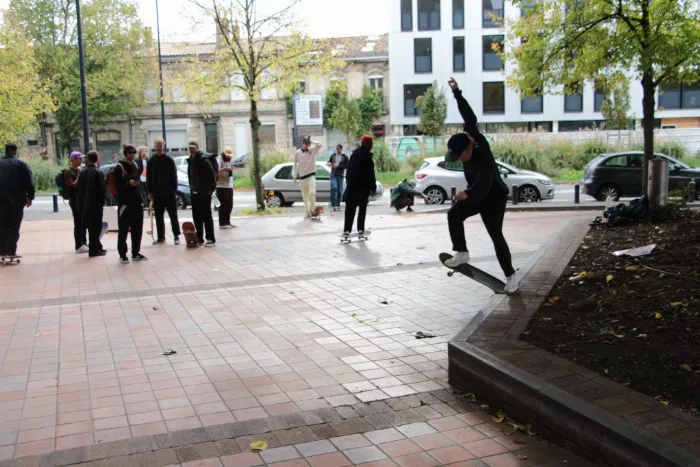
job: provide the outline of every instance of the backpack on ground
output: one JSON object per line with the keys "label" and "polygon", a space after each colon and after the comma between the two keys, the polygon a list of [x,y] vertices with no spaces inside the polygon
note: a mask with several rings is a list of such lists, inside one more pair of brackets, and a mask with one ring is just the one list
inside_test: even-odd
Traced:
{"label": "backpack on ground", "polygon": [[[120,163],[117,163],[115,167],[110,170],[107,176],[107,184],[109,188],[110,195],[114,198],[116,198],[118,194],[118,187],[125,174],[124,170]],[[116,173],[118,167],[122,168],[120,169],[121,174]]]}
{"label": "backpack on ground", "polygon": [[55,184],[57,187],[59,193],[63,199],[70,199],[71,192],[69,188],[65,185],[65,171],[68,169],[63,169],[58,172],[55,178]]}

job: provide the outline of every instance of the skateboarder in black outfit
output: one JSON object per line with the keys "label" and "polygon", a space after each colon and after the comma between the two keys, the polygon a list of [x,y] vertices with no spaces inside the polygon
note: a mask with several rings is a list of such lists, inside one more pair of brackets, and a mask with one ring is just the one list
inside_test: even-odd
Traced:
{"label": "skateboarder in black outfit", "polygon": [[359,209],[357,224],[358,235],[363,236],[365,228],[365,221],[368,199],[371,193],[376,191],[376,182],[372,154],[373,140],[371,136],[366,135],[361,138],[361,146],[355,150],[350,158],[347,171],[346,207],[344,231],[343,236],[350,235],[356,211]]}
{"label": "skateboarder in black outfit", "polygon": [[450,268],[469,262],[470,258],[466,242],[463,223],[469,217],[480,214],[488,233],[493,241],[498,261],[507,279],[505,289],[506,294],[514,294],[519,291],[517,278],[512,263],[509,247],[503,235],[502,228],[508,193],[508,188],[502,180],[496,163],[487,140],[479,131],[476,116],[453,78],[449,83],[465,123],[464,128],[465,132],[454,135],[448,141],[448,152],[445,158],[446,162],[462,161],[468,185],[467,190],[457,193],[457,201],[448,212],[448,223],[455,256],[444,263]]}
{"label": "skateboarder in black outfit", "polygon": [[89,257],[96,257],[106,255],[106,251],[103,247],[100,240],[100,235],[102,231],[103,215],[103,208],[105,203],[106,189],[106,183],[103,174],[97,166],[99,155],[97,151],[92,150],[87,153],[86,157],[87,165],[81,172],[77,186],[77,205],[83,216],[83,223],[88,227],[89,241]]}
{"label": "skateboarder in black outfit", "polygon": [[135,147],[131,145],[123,145],[124,159],[118,163],[114,169],[119,178],[118,189],[118,238],[117,247],[120,258],[120,263],[130,263],[127,254],[128,249],[126,239],[129,232],[131,233],[132,261],[144,261],[148,259],[140,253],[143,228],[143,202],[139,169],[135,159],[137,152]]}
{"label": "skateboarder in black outfit", "polygon": [[21,224],[25,207],[31,206],[35,196],[35,188],[32,173],[27,164],[17,158],[18,146],[12,142],[5,145],[5,155],[0,161],[0,256],[9,257],[16,256]]}

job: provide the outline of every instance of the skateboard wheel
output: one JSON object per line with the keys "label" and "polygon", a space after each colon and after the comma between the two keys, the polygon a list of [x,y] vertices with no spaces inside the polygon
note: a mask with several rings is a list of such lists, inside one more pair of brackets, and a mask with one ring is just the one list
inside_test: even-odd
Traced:
{"label": "skateboard wheel", "polygon": [[452,277],[454,273],[454,271],[448,271],[447,273],[448,277]]}

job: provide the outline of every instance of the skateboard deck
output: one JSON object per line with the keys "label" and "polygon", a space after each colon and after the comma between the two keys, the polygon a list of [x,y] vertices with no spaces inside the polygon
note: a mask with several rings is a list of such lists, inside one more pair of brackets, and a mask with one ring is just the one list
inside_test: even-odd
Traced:
{"label": "skateboard deck", "polygon": [[444,262],[450,259],[454,256],[446,253],[441,253],[439,256],[441,263],[450,269],[448,276],[452,276],[455,271],[474,280],[491,289],[498,294],[505,294],[505,283],[493,276],[468,263],[461,264],[455,268],[449,268]]}
{"label": "skateboard deck", "polygon": [[197,247],[199,243],[196,230],[194,224],[188,221],[182,224],[182,228],[183,234],[185,238],[186,245],[188,248]]}
{"label": "skateboard deck", "polygon": [[368,230],[364,232],[362,236],[361,237],[358,232],[349,234],[351,235],[344,236],[346,235],[342,235],[340,236],[341,240],[341,243],[351,243],[352,239],[352,238],[356,238],[361,241],[369,240],[368,239],[368,238],[371,233],[372,232]]}
{"label": "skateboard deck", "polygon": [[105,234],[109,227],[107,222],[102,222],[101,230],[100,232],[99,239],[101,240],[104,234]]}
{"label": "skateboard deck", "polygon": [[316,221],[320,220],[321,216],[322,213],[323,215],[324,210],[323,206],[318,206],[311,212],[310,219],[312,220],[316,220]]}
{"label": "skateboard deck", "polygon": [[23,256],[18,255],[15,255],[11,256],[0,256],[0,264],[5,265],[12,265],[21,263],[20,258]]}

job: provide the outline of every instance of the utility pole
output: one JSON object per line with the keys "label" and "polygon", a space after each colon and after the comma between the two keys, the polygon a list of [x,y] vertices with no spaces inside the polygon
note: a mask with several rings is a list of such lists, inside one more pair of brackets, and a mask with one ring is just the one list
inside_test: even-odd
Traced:
{"label": "utility pole", "polygon": [[75,0],[76,5],[77,25],[78,42],[80,71],[81,89],[82,113],[83,134],[84,144],[84,151],[87,153],[90,149],[89,133],[88,112],[87,100],[86,81],[84,57],[80,5],[80,0]]}
{"label": "utility pole", "polygon": [[164,101],[163,76],[162,69],[161,43],[160,39],[159,16],[159,11],[158,0],[156,0],[156,8],[157,30],[158,54],[159,68],[160,90],[161,121],[162,127],[162,137],[165,142],[165,149],[167,150],[166,126],[165,124]]}

